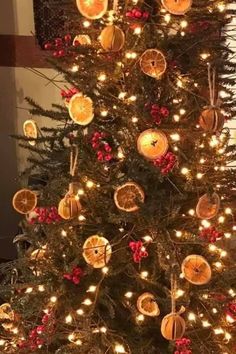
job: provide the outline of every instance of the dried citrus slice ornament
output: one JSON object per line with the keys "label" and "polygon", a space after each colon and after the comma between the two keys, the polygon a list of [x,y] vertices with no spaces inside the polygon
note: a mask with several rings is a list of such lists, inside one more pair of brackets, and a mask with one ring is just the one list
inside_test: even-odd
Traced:
{"label": "dried citrus slice ornament", "polygon": [[112,251],[111,245],[107,239],[98,235],[91,235],[85,242],[83,246],[83,256],[85,260],[87,263],[95,268],[103,268],[109,261],[111,257]]}
{"label": "dried citrus slice ornament", "polygon": [[199,255],[190,255],[186,257],[182,263],[181,269],[184,276],[186,280],[195,285],[202,285],[206,284],[210,281],[212,276],[212,272],[211,268],[209,264],[205,258]]}
{"label": "dried citrus slice ornament", "polygon": [[155,300],[155,296],[152,294],[148,292],[146,292],[144,293],[138,297],[137,303],[137,307],[140,313],[141,313],[144,315],[150,316],[153,317],[157,316],[160,314],[160,310],[158,305]]}
{"label": "dried citrus slice ornament", "polygon": [[76,46],[77,44],[82,45],[91,45],[91,39],[89,35],[79,34],[81,35],[76,35],[74,39],[73,40],[73,45]]}
{"label": "dried citrus slice ornament", "polygon": [[[28,138],[37,139],[38,133],[37,129],[37,125],[36,125],[35,121],[30,119],[31,120],[26,120],[23,125],[23,129],[24,135]],[[35,140],[32,140],[28,141],[30,145],[34,146],[36,144]]]}
{"label": "dried citrus slice ornament", "polygon": [[76,1],[78,9],[83,16],[91,20],[93,20],[101,18],[106,13],[108,6],[108,0],[78,0]]}
{"label": "dried citrus slice ornament", "polygon": [[85,96],[80,93],[73,95],[70,100],[68,108],[69,110],[69,114],[72,120],[76,123],[80,125],[86,125],[90,123],[93,119],[94,115],[94,112],[93,103],[90,97]]}
{"label": "dried citrus slice ornament", "polygon": [[140,59],[140,66],[143,73],[156,79],[160,79],[163,74],[165,73],[167,66],[166,60],[164,54],[160,51],[156,49],[147,49],[142,55]]}
{"label": "dried citrus slice ornament", "polygon": [[162,4],[166,10],[175,15],[182,15],[189,11],[192,5],[192,0],[162,0]]}
{"label": "dried citrus slice ornament", "polygon": [[22,214],[27,214],[32,211],[36,207],[37,203],[37,198],[36,194],[32,191],[28,189],[22,189],[15,193],[15,194],[12,201],[13,206],[16,211]]}
{"label": "dried citrus slice ornament", "polygon": [[128,182],[117,188],[114,194],[114,201],[117,207],[121,210],[128,212],[133,212],[138,210],[139,208],[139,203],[143,203],[144,201],[145,196],[143,190],[137,183],[133,182]]}

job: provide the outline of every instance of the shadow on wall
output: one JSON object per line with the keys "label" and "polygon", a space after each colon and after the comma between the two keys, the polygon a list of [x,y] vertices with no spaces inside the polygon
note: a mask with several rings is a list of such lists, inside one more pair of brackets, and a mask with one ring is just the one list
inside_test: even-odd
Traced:
{"label": "shadow on wall", "polygon": [[[15,249],[12,243],[12,240],[17,233],[20,216],[13,210],[11,202],[12,196],[19,187],[17,179],[18,178],[16,154],[16,142],[9,135],[16,132],[16,101],[15,72],[15,68],[4,67],[0,67],[0,140],[1,162],[0,185],[0,259],[11,259],[15,257]],[[15,23],[14,4],[14,0],[8,0],[6,1],[1,1],[0,8],[0,23],[2,24],[1,33],[7,34],[6,30],[10,33],[14,32]],[[11,52],[11,56],[15,55]]]}

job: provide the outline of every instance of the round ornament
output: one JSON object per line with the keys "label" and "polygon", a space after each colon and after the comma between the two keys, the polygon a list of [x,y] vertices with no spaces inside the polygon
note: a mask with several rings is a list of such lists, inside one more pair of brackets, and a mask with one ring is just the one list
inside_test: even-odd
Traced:
{"label": "round ornament", "polygon": [[124,32],[117,26],[113,25],[109,25],[103,29],[100,36],[100,41],[101,45],[105,51],[109,51],[116,52],[120,51],[124,45],[125,41],[125,37]]}
{"label": "round ornament", "polygon": [[205,258],[199,255],[188,255],[184,260],[181,267],[182,272],[186,280],[195,285],[203,285],[208,283],[211,279],[212,273],[211,268],[209,264]]}
{"label": "round ornament", "polygon": [[82,15],[88,19],[93,20],[101,18],[106,13],[108,6],[108,0],[76,0],[77,5],[78,9]]}
{"label": "round ornament", "polygon": [[69,102],[68,108],[71,119],[76,123],[83,126],[88,124],[93,120],[94,116],[94,111],[92,99],[88,97],[83,95],[80,93],[73,95]]}
{"label": "round ornament", "polygon": [[211,194],[213,195],[205,194],[201,197],[200,197],[196,207],[196,213],[199,218],[204,219],[211,219],[215,217],[218,213],[220,206],[220,198],[218,194],[216,193]]}
{"label": "round ornament", "polygon": [[114,194],[114,202],[118,209],[128,212],[133,212],[138,210],[139,208],[139,204],[144,202],[145,195],[144,194],[143,190],[137,183],[133,182],[128,182],[124,184],[117,188]]}
{"label": "round ornament", "polygon": [[167,315],[162,319],[161,328],[161,332],[164,338],[170,341],[173,341],[182,338],[185,332],[186,324],[184,319],[177,313],[171,313]]}
{"label": "round ornament", "polygon": [[[37,139],[38,133],[37,126],[35,122],[36,121],[29,119],[31,120],[26,120],[23,125],[23,129],[24,135],[28,138]],[[35,140],[32,140],[28,141],[28,143],[33,146],[36,144]]]}
{"label": "round ornament", "polygon": [[22,189],[15,193],[15,194],[12,201],[12,204],[15,210],[19,213],[23,214],[27,214],[34,210],[37,204],[37,198],[36,194],[32,191],[28,189]]}
{"label": "round ornament", "polygon": [[154,160],[166,154],[166,153],[168,149],[168,141],[166,136],[162,131],[153,129],[149,129],[144,131],[139,135],[137,142],[137,148],[140,154],[147,158],[147,159]]}
{"label": "round ornament", "polygon": [[157,316],[160,314],[160,310],[158,305],[155,300],[155,296],[153,294],[146,292],[139,296],[137,302],[137,307],[138,311],[144,315],[150,316],[153,317]]}
{"label": "round ornament", "polygon": [[112,251],[111,245],[107,239],[98,235],[93,235],[88,238],[85,242],[83,246],[83,256],[86,262],[90,265],[95,268],[103,268],[109,261],[111,257]]}
{"label": "round ornament", "polygon": [[189,11],[192,5],[192,0],[162,0],[162,4],[165,9],[172,14],[177,15],[183,15],[188,11]]}
{"label": "round ornament", "polygon": [[163,74],[165,73],[167,66],[166,60],[164,54],[160,51],[156,49],[147,49],[142,55],[140,59],[140,66],[143,73],[156,79],[160,79]]}
{"label": "round ornament", "polygon": [[210,107],[202,111],[202,112],[199,118],[199,123],[201,127],[204,131],[211,132],[217,132],[221,130],[222,130],[225,121],[224,117],[219,108],[214,107]]}
{"label": "round ornament", "polygon": [[73,40],[73,45],[76,46],[77,44],[82,45],[91,45],[91,39],[89,35],[84,35],[80,34],[82,35],[76,35],[74,39]]}
{"label": "round ornament", "polygon": [[69,186],[69,191],[65,196],[59,203],[58,208],[58,213],[62,218],[66,220],[70,220],[74,218],[79,216],[81,211],[82,207],[76,192],[78,187],[74,184],[72,182]]}

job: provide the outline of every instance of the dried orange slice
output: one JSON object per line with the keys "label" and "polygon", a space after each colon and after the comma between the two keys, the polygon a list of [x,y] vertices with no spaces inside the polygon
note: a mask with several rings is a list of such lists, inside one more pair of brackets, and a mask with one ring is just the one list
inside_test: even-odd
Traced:
{"label": "dried orange slice", "polygon": [[162,131],[154,129],[147,129],[140,134],[137,141],[137,148],[140,154],[147,158],[147,159],[154,160],[166,154],[167,151],[169,146],[167,137],[166,136]]}
{"label": "dried orange slice", "polygon": [[94,115],[93,103],[91,99],[89,97],[81,95],[80,93],[73,95],[70,100],[68,108],[69,110],[69,114],[72,120],[76,123],[80,125],[86,125],[90,123],[93,119]]}
{"label": "dried orange slice", "polygon": [[106,13],[108,6],[108,0],[76,0],[78,9],[83,16],[91,20],[99,19],[100,18]]}
{"label": "dried orange slice", "polygon": [[210,219],[215,217],[218,213],[220,206],[220,198],[218,194],[217,193],[213,193],[212,195],[205,194],[201,197],[200,197],[196,207],[196,213],[199,218],[204,219]]}
{"label": "dried orange slice", "polygon": [[150,316],[153,317],[157,316],[160,314],[160,310],[158,304],[156,303],[154,295],[150,293],[146,292],[144,293],[138,297],[137,303],[137,307],[140,313],[141,313],[144,315]]}
{"label": "dried orange slice", "polygon": [[86,262],[95,268],[101,268],[105,266],[109,261],[111,257],[112,251],[111,246],[108,240],[105,238],[98,235],[91,235],[85,242],[83,246],[83,256]]}
{"label": "dried orange slice", "polygon": [[189,11],[192,5],[192,0],[162,0],[162,4],[166,10],[175,15],[182,15]]}
{"label": "dried orange slice", "polygon": [[82,35],[76,35],[73,41],[73,45],[76,46],[78,42],[81,45],[91,45],[91,39],[89,35],[84,35],[80,34]]}
{"label": "dried orange slice", "polygon": [[140,59],[140,66],[143,73],[154,78],[159,79],[160,79],[163,74],[165,73],[167,66],[166,60],[164,55],[161,51],[154,49],[147,49],[142,55]]}
{"label": "dried orange slice", "polygon": [[184,260],[181,267],[182,272],[186,280],[187,280],[191,283],[197,285],[203,285],[209,282],[211,278],[212,274],[211,268],[209,264],[205,258],[199,255],[188,255]]}
{"label": "dried orange slice", "polygon": [[[35,121],[31,120],[26,120],[23,125],[23,129],[24,135],[28,138],[38,139],[37,138],[38,134],[37,130],[37,126],[35,122]],[[31,140],[33,141],[28,141],[30,145],[34,146],[36,144],[35,140]]]}
{"label": "dried orange slice", "polygon": [[26,189],[22,189],[15,193],[15,194],[12,201],[13,206],[16,211],[22,214],[26,214],[30,212],[36,207],[37,203],[37,197],[35,193],[30,190]]}
{"label": "dried orange slice", "polygon": [[145,195],[142,189],[137,183],[133,182],[128,182],[117,188],[114,194],[114,200],[117,207],[121,210],[123,210],[127,212],[132,212],[136,211],[140,208],[139,207],[138,203],[144,202]]}

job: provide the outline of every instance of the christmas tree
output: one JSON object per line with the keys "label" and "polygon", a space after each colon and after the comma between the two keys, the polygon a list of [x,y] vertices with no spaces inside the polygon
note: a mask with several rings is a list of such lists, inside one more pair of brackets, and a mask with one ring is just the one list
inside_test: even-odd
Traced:
{"label": "christmas tree", "polygon": [[[50,39],[45,45],[52,64],[65,79],[59,85],[58,94],[62,94],[62,103],[46,110],[28,97],[31,118],[24,123],[22,136],[16,136],[23,148],[30,150],[29,165],[22,175],[28,182],[13,197],[13,207],[25,216],[21,223],[22,234],[15,237],[19,258],[1,266],[1,278],[0,297],[1,353],[110,354],[114,353],[151,354],[232,354],[236,352],[236,289],[235,258],[232,239],[236,228],[233,211],[236,183],[233,165],[236,153],[226,122],[234,118],[236,106],[233,93],[235,63],[227,42],[232,33],[226,30],[235,12],[229,8],[235,0],[162,0],[133,1],[81,0],[54,1],[54,6],[60,6],[64,10],[65,31],[60,38]],[[49,125],[39,129],[36,118],[41,115],[48,118]]]}

